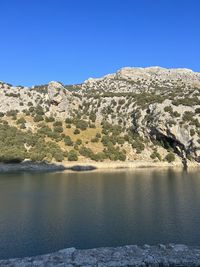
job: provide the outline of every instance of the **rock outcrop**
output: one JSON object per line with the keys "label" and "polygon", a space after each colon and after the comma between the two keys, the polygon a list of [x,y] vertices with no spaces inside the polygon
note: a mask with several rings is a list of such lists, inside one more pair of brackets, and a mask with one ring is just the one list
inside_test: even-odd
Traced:
{"label": "rock outcrop", "polygon": [[69,103],[69,99],[71,94],[63,85],[57,82],[50,82],[48,85],[47,89],[48,91],[48,96],[50,103],[50,107],[54,106],[58,107],[54,110],[57,111],[58,113],[61,112],[67,112],[70,107]]}
{"label": "rock outcrop", "polygon": [[[1,82],[0,87],[1,100],[0,107],[0,114],[5,117],[13,115],[13,110],[19,113],[24,113],[33,116],[38,113],[43,116],[50,117],[63,121],[67,118],[71,119],[76,124],[79,120],[84,120],[92,127],[103,125],[106,129],[105,121],[111,125],[118,126],[122,130],[117,134],[125,140],[122,147],[126,153],[126,160],[146,160],[150,158],[153,160],[159,160],[164,159],[167,153],[174,153],[176,161],[182,161],[186,167],[188,161],[200,162],[200,74],[188,69],[166,69],[158,67],[150,67],[148,68],[124,68],[113,74],[106,75],[102,78],[94,79],[90,78],[81,85],[66,86],[57,82],[52,82],[46,85],[27,88],[19,86],[17,87]],[[38,125],[32,125],[32,120],[28,118],[25,126],[32,130],[37,129]],[[117,140],[111,140],[114,146],[121,145]],[[108,136],[117,139],[116,132]],[[105,128],[102,132],[106,132]]]}
{"label": "rock outcrop", "polygon": [[132,114],[132,124],[134,131],[141,135],[164,143],[165,147],[174,151],[181,157],[184,164],[186,165],[188,156],[200,162],[200,150],[199,148],[200,142],[199,138],[200,120],[200,73],[196,73],[188,69],[166,69],[158,67],[151,67],[149,68],[124,68],[120,70],[115,74],[108,75],[100,79],[88,79],[83,85],[83,89],[88,91],[92,90],[116,93],[123,93],[129,95],[133,92],[133,98],[130,104],[132,108],[132,113],[126,121],[130,125],[130,119]]}
{"label": "rock outcrop", "polygon": [[161,244],[157,246],[144,245],[143,247],[135,245],[131,245],[117,248],[102,248],[83,250],[79,250],[72,248],[64,249],[54,253],[35,257],[29,257],[22,259],[18,259],[0,260],[0,267],[34,267],[38,266],[43,267],[50,267],[54,266],[65,267],[131,267],[148,267],[152,266],[173,267],[195,267],[200,266],[200,247],[194,248],[183,245],[176,245],[172,244],[168,245],[163,245]]}
{"label": "rock outcrop", "polygon": [[110,91],[111,90],[135,92],[146,91],[146,90],[150,91],[154,91],[154,89],[160,91],[159,89],[163,90],[168,87],[172,88],[183,85],[187,87],[191,86],[200,88],[200,73],[196,73],[189,69],[167,69],[159,67],[138,68],[134,68],[126,67],[118,71],[114,74],[107,75],[102,78],[93,79],[91,78],[85,81],[82,88],[93,89],[101,89]]}

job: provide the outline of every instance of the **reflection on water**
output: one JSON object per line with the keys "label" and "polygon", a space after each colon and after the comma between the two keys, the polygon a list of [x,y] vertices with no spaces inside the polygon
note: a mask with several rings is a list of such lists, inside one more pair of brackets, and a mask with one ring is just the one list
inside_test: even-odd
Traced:
{"label": "reflection on water", "polygon": [[0,258],[17,257],[47,253],[66,247],[87,248],[103,246],[116,246],[128,244],[152,244],[173,242],[194,245],[200,245],[200,233],[199,229],[200,221],[200,176],[198,170],[190,172],[184,172],[171,170],[140,169],[131,171],[101,172],[69,173],[27,174],[1,174],[0,179]]}

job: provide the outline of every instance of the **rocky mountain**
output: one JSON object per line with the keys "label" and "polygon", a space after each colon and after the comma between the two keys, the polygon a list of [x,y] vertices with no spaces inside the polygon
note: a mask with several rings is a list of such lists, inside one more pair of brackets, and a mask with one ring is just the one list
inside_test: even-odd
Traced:
{"label": "rocky mountain", "polygon": [[[127,160],[182,162],[185,166],[192,162],[198,164],[200,160],[200,74],[188,69],[166,69],[158,67],[148,68],[123,68],[115,73],[96,79],[91,78],[78,85],[64,85],[58,82],[51,82],[47,85],[35,86],[31,88],[20,86],[16,87],[0,81],[0,89],[1,99],[0,106],[1,126],[0,137],[5,136],[6,131],[17,131],[17,135],[21,136],[15,140],[18,151],[11,157],[13,146],[9,143],[5,149],[5,142],[1,142],[0,146],[4,147],[0,155],[1,161],[29,158],[33,160],[63,161],[68,160],[76,160],[83,161],[87,159],[99,161]],[[26,135],[26,140],[20,143],[18,139],[22,140]],[[34,144],[29,141],[34,138]],[[41,153],[40,146],[44,148]]]}

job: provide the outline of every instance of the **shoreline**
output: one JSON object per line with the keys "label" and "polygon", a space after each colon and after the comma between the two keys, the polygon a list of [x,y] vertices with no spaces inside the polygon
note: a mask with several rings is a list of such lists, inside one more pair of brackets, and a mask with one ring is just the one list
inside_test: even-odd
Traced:
{"label": "shoreline", "polygon": [[35,266],[48,267],[56,266],[63,267],[84,267],[131,267],[164,266],[162,267],[177,266],[185,267],[196,266],[200,266],[200,247],[191,247],[181,244],[171,244],[165,245],[162,244],[154,246],[144,245],[145,246],[130,245],[118,247],[105,247],[90,249],[83,249],[83,250],[72,248],[63,249],[56,252],[43,255],[30,257],[11,259],[0,260],[0,267],[17,267],[21,266],[26,267],[37,267]]}
{"label": "shoreline", "polygon": [[[171,163],[165,162],[142,161],[130,161],[120,162],[116,161],[110,162],[99,162],[89,161],[86,161],[82,162],[63,162],[62,165],[67,168],[71,168],[74,166],[92,166],[96,168],[97,169],[103,170],[104,169],[127,169],[146,168],[183,168],[183,164],[180,162],[175,162]],[[196,168],[200,167],[200,164],[196,162],[189,162],[188,167],[189,168]]]}
{"label": "shoreline", "polygon": [[57,164],[53,163],[49,164],[44,162],[36,163],[25,161],[27,162],[17,163],[0,163],[0,173],[5,173],[24,172],[49,172],[64,171],[66,168],[61,164]]}
{"label": "shoreline", "polygon": [[[100,162],[88,161],[76,162],[78,161],[72,162],[54,162],[50,163],[44,162],[37,162],[25,161],[21,163],[0,163],[0,173],[25,172],[48,172],[71,171],[78,171],[76,172],[85,171],[92,171],[96,170],[103,171],[103,170],[108,171],[121,170],[128,169],[126,170],[137,169],[155,168],[157,169],[161,168],[163,169],[172,168],[183,169],[183,166],[181,162],[175,162],[171,163],[165,162],[141,161],[136,161],[114,162]],[[189,171],[191,169],[199,168],[200,164],[196,162],[189,162],[188,167]]]}

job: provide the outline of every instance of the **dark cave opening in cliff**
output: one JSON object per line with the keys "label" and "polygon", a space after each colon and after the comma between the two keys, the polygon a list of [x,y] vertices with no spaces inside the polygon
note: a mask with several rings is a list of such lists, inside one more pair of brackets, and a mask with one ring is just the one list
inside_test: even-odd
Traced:
{"label": "dark cave opening in cliff", "polygon": [[150,135],[151,141],[154,142],[156,141],[167,150],[174,150],[172,151],[180,157],[183,158],[184,145],[182,144],[177,140],[176,139],[169,136],[167,136],[161,133],[156,129],[152,129]]}

